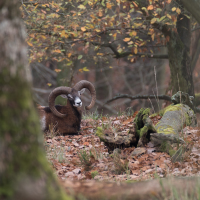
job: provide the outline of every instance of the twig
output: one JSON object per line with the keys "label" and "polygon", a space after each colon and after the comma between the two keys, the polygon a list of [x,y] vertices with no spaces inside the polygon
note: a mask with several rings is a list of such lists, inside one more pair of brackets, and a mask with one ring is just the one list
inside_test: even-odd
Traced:
{"label": "twig", "polygon": [[[126,94],[118,94],[118,95],[107,101],[106,102],[105,104],[109,103],[115,100],[122,98],[128,98],[132,100],[139,99],[156,99],[155,95],[139,95],[133,96]],[[157,98],[161,100],[164,100],[171,101],[171,97],[167,95],[158,95]]]}

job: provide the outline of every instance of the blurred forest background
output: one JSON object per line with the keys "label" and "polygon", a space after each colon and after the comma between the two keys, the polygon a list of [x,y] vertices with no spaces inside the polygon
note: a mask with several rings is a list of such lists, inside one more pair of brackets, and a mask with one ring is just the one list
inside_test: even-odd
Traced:
{"label": "blurred forest background", "polygon": [[[118,94],[141,95],[158,95],[166,94],[171,96],[176,90],[174,85],[173,78],[178,82],[178,88],[184,91],[181,87],[181,78],[178,74],[172,77],[172,68],[176,69],[176,55],[178,60],[180,55],[175,52],[170,53],[170,42],[172,39],[171,32],[179,35],[182,41],[186,41],[187,53],[182,56],[187,55],[190,59],[185,61],[190,70],[183,68],[182,70],[187,72],[193,78],[194,90],[197,97],[200,90],[200,61],[199,57],[200,47],[200,28],[196,20],[185,8],[181,1],[165,0],[142,0],[138,1],[118,0],[87,0],[83,1],[79,0],[58,0],[50,1],[40,0],[36,1],[32,0],[21,0],[21,5],[22,17],[25,23],[27,31],[27,42],[29,46],[29,61],[33,77],[33,89],[35,96],[35,102],[41,105],[48,105],[48,96],[51,90],[58,86],[70,86],[83,79],[90,81],[94,84],[97,92],[97,98],[96,107],[92,110],[102,114],[107,114],[111,115],[126,111],[131,112],[138,110],[142,107],[150,107],[157,111],[167,103],[165,101],[151,100],[132,100],[125,98],[117,100],[107,104],[104,103]],[[91,101],[88,94],[84,94],[83,99],[86,104]],[[65,103],[59,97],[56,102],[60,104]],[[189,88],[186,92],[193,93]],[[175,65],[170,68],[170,63]],[[169,56],[175,56],[170,60]],[[174,49],[178,46],[174,45]]]}

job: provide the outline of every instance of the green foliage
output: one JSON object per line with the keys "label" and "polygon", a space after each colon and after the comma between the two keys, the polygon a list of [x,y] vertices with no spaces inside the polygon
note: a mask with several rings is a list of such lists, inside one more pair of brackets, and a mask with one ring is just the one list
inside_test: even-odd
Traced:
{"label": "green foliage", "polygon": [[78,156],[80,160],[80,165],[83,166],[86,171],[89,171],[91,168],[92,163],[91,161],[91,157],[92,155],[90,150],[89,154],[84,148],[84,150],[80,150],[78,153]]}
{"label": "green foliage", "polygon": [[[107,35],[108,41],[122,40],[116,46],[116,50],[120,56],[124,54],[124,47],[126,47],[130,53],[126,55],[131,62],[135,61],[132,56],[143,52],[143,58],[146,52],[153,54],[153,49],[148,50],[146,47],[152,41],[157,40],[157,44],[165,44],[168,39],[164,38],[163,34],[154,27],[155,23],[161,26],[167,25],[171,28],[175,28],[178,15],[184,12],[177,5],[170,1],[165,1],[165,8],[163,8],[162,1],[153,0],[144,5],[140,2],[128,1],[114,1],[110,2],[109,0],[102,1],[92,1],[92,0],[81,2],[77,0],[71,1],[57,0],[59,1],[50,1],[43,3],[37,3],[29,1],[29,3],[22,3],[21,9],[23,18],[28,30],[28,35],[27,42],[29,46],[30,56],[31,61],[36,60],[40,61],[49,57],[49,55],[53,55],[54,60],[60,62],[65,61],[68,67],[73,66],[74,58],[84,63],[85,57],[90,47],[90,43],[94,45],[96,50],[96,54],[94,57],[94,62],[97,57],[104,57],[106,54],[99,51],[99,46],[101,46],[101,36],[103,32]],[[79,41],[84,41],[84,51],[76,55],[73,48]],[[148,38],[144,41],[140,36],[138,29]],[[82,72],[88,70],[86,66],[79,70]],[[146,16],[148,16],[148,20],[144,20]],[[120,37],[122,33],[125,37]],[[173,7],[173,10],[168,8]]]}
{"label": "green foliage", "polygon": [[98,175],[98,171],[95,171],[91,172],[91,175],[94,180],[94,177]]}

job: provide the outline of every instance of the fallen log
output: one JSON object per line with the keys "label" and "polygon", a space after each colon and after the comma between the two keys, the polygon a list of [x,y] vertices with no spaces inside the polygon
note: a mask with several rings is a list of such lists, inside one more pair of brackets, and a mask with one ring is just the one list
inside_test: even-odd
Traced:
{"label": "fallen log", "polygon": [[120,148],[132,146],[142,146],[146,145],[149,141],[153,142],[155,146],[159,146],[165,143],[166,148],[168,148],[166,144],[185,144],[184,139],[179,136],[179,132],[186,126],[196,126],[196,117],[195,113],[192,108],[193,108],[193,98],[187,94],[179,91],[179,92],[172,96],[171,101],[174,103],[160,111],[161,119],[154,127],[152,120],[149,118],[150,114],[150,109],[141,109],[135,118],[132,129],[130,128],[128,135],[120,135],[120,133],[114,133],[111,131],[105,131],[99,127],[96,133],[109,149],[112,150],[115,148]]}
{"label": "fallen log", "polygon": [[137,182],[131,183],[99,182],[90,180],[90,181],[79,182],[77,181],[75,182],[67,180],[65,181],[64,186],[68,194],[70,194],[76,198],[76,199],[101,200],[105,199],[110,200],[116,199],[117,200],[124,200],[122,199],[131,200],[140,200],[167,199],[191,199],[195,200],[200,198],[199,188],[200,188],[200,177],[182,177],[180,178],[176,178],[156,179],[148,181]]}

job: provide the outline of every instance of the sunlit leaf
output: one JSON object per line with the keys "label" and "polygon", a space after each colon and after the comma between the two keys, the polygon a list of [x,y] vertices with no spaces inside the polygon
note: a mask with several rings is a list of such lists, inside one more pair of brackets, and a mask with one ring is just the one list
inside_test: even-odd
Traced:
{"label": "sunlit leaf", "polygon": [[151,24],[154,24],[157,20],[159,18],[152,18],[151,20]]}
{"label": "sunlit leaf", "polygon": [[128,35],[132,36],[136,36],[137,34],[137,32],[135,31],[133,31]]}
{"label": "sunlit leaf", "polygon": [[81,5],[78,6],[79,9],[86,9],[86,7],[85,6],[81,4]]}
{"label": "sunlit leaf", "polygon": [[182,11],[178,8],[177,7],[176,11],[179,15],[181,12]]}
{"label": "sunlit leaf", "polygon": [[68,37],[68,35],[65,31],[64,29],[61,33],[61,37],[69,38]]}
{"label": "sunlit leaf", "polygon": [[78,60],[79,60],[84,56],[80,55],[78,56]]}
{"label": "sunlit leaf", "polygon": [[161,21],[167,17],[165,16],[163,16],[158,20]]}
{"label": "sunlit leaf", "polygon": [[109,9],[113,8],[111,7],[113,6],[109,3],[106,3],[106,7]]}
{"label": "sunlit leaf", "polygon": [[174,11],[178,8],[174,7],[170,10]]}
{"label": "sunlit leaf", "polygon": [[52,52],[58,53],[62,53],[61,50],[57,49]]}
{"label": "sunlit leaf", "polygon": [[61,72],[61,69],[55,69],[54,71],[58,73]]}
{"label": "sunlit leaf", "polygon": [[27,41],[27,43],[29,46],[33,46],[33,44]]}
{"label": "sunlit leaf", "polygon": [[85,27],[81,27],[81,29],[83,32],[87,30],[86,29]]}
{"label": "sunlit leaf", "polygon": [[153,8],[153,5],[149,5],[147,8],[147,10],[153,10],[154,6]]}
{"label": "sunlit leaf", "polygon": [[128,42],[132,39],[130,38],[127,38],[123,39],[123,41]]}
{"label": "sunlit leaf", "polygon": [[51,83],[47,83],[47,84],[49,87],[53,85]]}
{"label": "sunlit leaf", "polygon": [[86,67],[85,68],[84,66],[83,71],[91,71]]}
{"label": "sunlit leaf", "polygon": [[136,48],[134,48],[134,53],[137,54],[138,53],[138,49]]}

